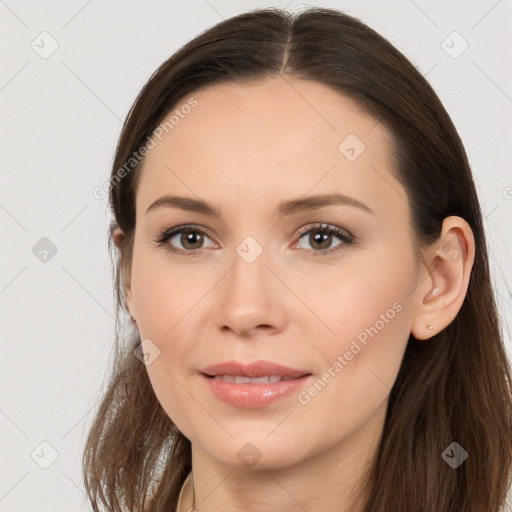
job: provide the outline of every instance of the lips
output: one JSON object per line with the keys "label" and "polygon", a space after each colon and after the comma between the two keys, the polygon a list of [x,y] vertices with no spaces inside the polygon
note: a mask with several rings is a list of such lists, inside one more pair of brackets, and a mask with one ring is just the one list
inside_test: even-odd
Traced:
{"label": "lips", "polygon": [[222,401],[236,407],[243,408],[262,408],[288,396],[304,387],[313,378],[311,373],[306,371],[292,368],[272,362],[259,360],[247,365],[234,361],[228,361],[204,368],[201,372],[202,380],[213,394]]}
{"label": "lips", "polygon": [[[249,364],[245,364],[232,360],[209,366],[200,371],[205,375],[211,377],[218,377],[227,376],[235,378],[240,377],[245,377],[251,379],[256,379],[266,377],[274,379],[265,382],[278,382],[285,379],[290,380],[289,378],[298,378],[312,373],[305,370],[291,368],[277,363],[261,360],[255,361]],[[246,380],[238,383],[248,383]],[[274,380],[279,376],[280,380]],[[237,382],[235,380],[229,382]]]}
{"label": "lips", "polygon": [[285,376],[279,375],[267,375],[255,378],[245,376],[233,375],[216,375],[211,378],[225,382],[229,382],[239,384],[256,384],[273,383],[295,379],[296,377]]}

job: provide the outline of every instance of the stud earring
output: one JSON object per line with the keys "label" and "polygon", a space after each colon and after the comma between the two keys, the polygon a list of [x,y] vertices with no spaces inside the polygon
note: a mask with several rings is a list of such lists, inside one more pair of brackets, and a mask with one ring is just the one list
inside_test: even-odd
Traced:
{"label": "stud earring", "polygon": [[434,327],[429,324],[427,324],[427,329],[432,330],[433,328]]}

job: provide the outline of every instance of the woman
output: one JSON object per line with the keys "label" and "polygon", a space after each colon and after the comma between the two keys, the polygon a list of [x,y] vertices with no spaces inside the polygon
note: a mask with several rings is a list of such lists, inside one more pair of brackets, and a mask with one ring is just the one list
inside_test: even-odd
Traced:
{"label": "woman", "polygon": [[295,14],[275,9],[252,11],[221,22],[184,46],[155,72],[136,99],[120,135],[110,182],[110,200],[114,216],[110,239],[115,245],[118,312],[129,312],[134,328],[125,345],[119,344],[114,370],[88,437],[84,455],[84,478],[93,509],[164,512],[235,510],[254,511],[331,510],[351,512],[428,511],[498,512],[504,506],[511,475],[512,447],[510,373],[491,284],[481,210],[464,147],[449,116],[427,81],[401,53],[363,22],[335,10],[314,8]]}

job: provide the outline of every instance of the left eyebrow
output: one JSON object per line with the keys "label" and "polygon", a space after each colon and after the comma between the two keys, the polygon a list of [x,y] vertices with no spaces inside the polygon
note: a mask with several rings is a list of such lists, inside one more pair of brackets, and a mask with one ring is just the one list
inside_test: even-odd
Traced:
{"label": "left eyebrow", "polygon": [[337,205],[350,206],[359,208],[373,215],[376,215],[370,207],[354,198],[343,194],[332,194],[312,196],[304,198],[289,200],[282,202],[278,207],[277,211],[280,217],[291,215],[300,212],[318,209],[326,206]]}
{"label": "left eyebrow", "polygon": [[[284,201],[279,204],[276,211],[280,218],[306,211],[313,210],[332,205],[339,205],[356,207],[365,211],[373,215],[376,215],[371,208],[365,204],[354,198],[346,195],[337,193],[337,194],[318,195]],[[178,208],[187,211],[191,211],[211,216],[216,216],[220,218],[220,214],[216,208],[203,200],[187,197],[163,195],[150,205],[145,213],[160,207]]]}

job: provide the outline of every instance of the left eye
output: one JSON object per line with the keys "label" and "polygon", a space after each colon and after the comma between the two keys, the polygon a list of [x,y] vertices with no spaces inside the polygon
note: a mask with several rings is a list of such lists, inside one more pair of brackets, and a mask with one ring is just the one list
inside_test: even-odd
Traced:
{"label": "left eye", "polygon": [[[297,245],[301,248],[305,249],[309,252],[324,253],[329,253],[334,252],[340,249],[339,245],[348,245],[352,243],[353,239],[351,235],[347,232],[338,228],[331,227],[327,226],[317,226],[309,229],[301,234]],[[312,249],[309,249],[300,244],[301,239],[305,239],[306,243],[309,243]],[[333,246],[332,247],[333,237],[341,241]]]}

